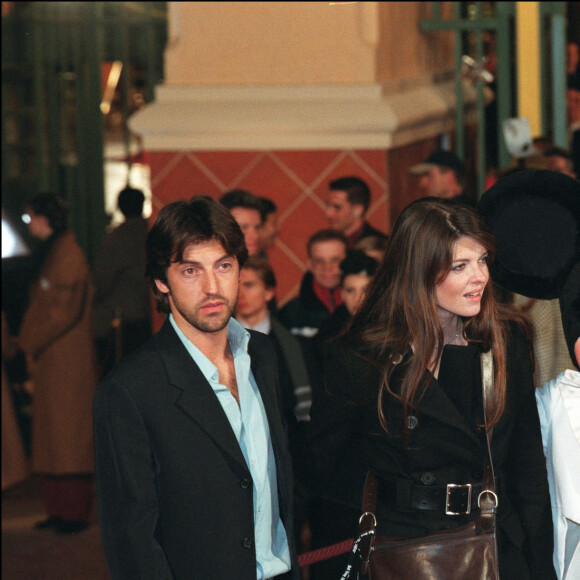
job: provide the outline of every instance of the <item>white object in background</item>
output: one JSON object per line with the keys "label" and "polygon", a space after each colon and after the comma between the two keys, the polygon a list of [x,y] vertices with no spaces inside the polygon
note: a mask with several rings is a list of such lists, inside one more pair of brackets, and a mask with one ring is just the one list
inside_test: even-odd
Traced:
{"label": "white object in background", "polygon": [[541,424],[542,436],[548,474],[554,529],[554,564],[558,578],[562,580],[576,580],[580,578],[580,372],[573,370],[566,370],[536,390],[536,399]]}
{"label": "white object in background", "polygon": [[514,158],[523,158],[538,155],[538,151],[534,147],[529,121],[526,117],[520,117],[518,118],[512,118],[504,120],[502,125],[504,138],[507,150]]}

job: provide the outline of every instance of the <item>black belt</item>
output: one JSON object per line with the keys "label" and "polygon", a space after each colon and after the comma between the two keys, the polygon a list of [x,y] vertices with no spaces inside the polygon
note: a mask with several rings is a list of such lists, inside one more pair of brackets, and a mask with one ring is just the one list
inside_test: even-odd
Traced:
{"label": "black belt", "polygon": [[478,508],[479,496],[483,488],[481,482],[461,484],[448,483],[447,485],[424,485],[416,484],[407,479],[399,479],[394,482],[390,482],[388,493],[394,493],[396,508],[400,510],[408,510],[412,509],[438,511],[446,515],[467,515]]}

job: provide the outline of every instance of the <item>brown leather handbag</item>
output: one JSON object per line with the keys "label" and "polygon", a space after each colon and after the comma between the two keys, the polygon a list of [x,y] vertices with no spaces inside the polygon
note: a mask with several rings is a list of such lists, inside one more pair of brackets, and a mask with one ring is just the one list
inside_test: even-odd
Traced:
{"label": "brown leather handbag", "polygon": [[[477,505],[480,510],[480,519],[454,529],[435,532],[424,536],[402,539],[375,535],[377,521],[374,513],[376,504],[378,480],[374,474],[368,473],[363,494],[363,513],[359,521],[360,534],[353,549],[360,551],[360,574],[374,580],[499,580],[495,522],[495,514],[498,502],[496,494],[490,443],[491,435],[490,429],[487,433],[487,454],[481,487],[477,499]],[[472,486],[448,484],[444,511],[449,515],[469,513],[472,503]],[[485,394],[492,386],[492,357],[490,352],[481,356],[484,407],[485,409]],[[465,497],[465,511],[455,511],[453,496],[457,493]],[[348,568],[342,578],[350,578]]]}

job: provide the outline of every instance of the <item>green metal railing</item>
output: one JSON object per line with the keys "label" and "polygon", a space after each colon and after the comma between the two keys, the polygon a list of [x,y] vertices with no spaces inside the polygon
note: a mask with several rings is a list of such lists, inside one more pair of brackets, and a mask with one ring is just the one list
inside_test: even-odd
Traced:
{"label": "green metal railing", "polygon": [[[517,90],[515,70],[516,64],[515,27],[515,2],[453,2],[453,15],[449,18],[442,18],[442,7],[440,2],[431,2],[431,18],[423,20],[419,24],[421,31],[453,31],[455,38],[455,67],[456,89],[455,134],[455,150],[460,157],[465,158],[465,129],[464,84],[462,79],[463,55],[467,55],[480,63],[484,55],[484,34],[493,35],[496,43],[497,65],[494,91],[497,111],[496,130],[497,167],[504,168],[511,162],[504,140],[502,125],[504,120],[517,116],[516,103]],[[540,45],[542,80],[542,135],[550,138],[556,146],[566,147],[565,74],[565,2],[540,2],[540,38],[536,40]],[[482,196],[484,189],[485,175],[489,165],[486,155],[486,144],[484,91],[482,82],[476,82],[477,144],[477,196]]]}
{"label": "green metal railing", "polygon": [[145,72],[144,101],[153,100],[153,87],[162,81],[163,55],[167,34],[165,2],[32,2],[14,4],[16,10],[2,18],[2,177],[3,207],[14,210],[39,191],[52,190],[61,193],[69,203],[71,210],[71,225],[89,260],[94,259],[106,227],[104,192],[104,118],[100,108],[102,93],[102,64],[119,59],[124,65],[120,80],[123,98],[123,115],[125,123],[129,112],[129,65],[142,67]]}

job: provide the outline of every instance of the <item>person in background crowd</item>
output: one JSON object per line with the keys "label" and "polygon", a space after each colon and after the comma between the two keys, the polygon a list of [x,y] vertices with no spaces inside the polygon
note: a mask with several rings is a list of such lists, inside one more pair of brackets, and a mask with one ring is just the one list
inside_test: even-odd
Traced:
{"label": "person in background crowd", "polygon": [[222,195],[219,201],[227,208],[234,217],[242,230],[244,234],[245,242],[250,256],[256,255],[261,251],[260,240],[260,233],[262,225],[262,215],[263,207],[262,203],[257,196],[245,190],[235,189],[227,192]]}
{"label": "person in background crowd", "polygon": [[98,380],[98,374],[92,320],[93,284],[88,264],[68,225],[68,206],[60,196],[50,192],[38,194],[29,202],[25,215],[30,234],[44,245],[44,257],[38,278],[31,287],[28,307],[23,318],[18,339],[20,347],[26,354],[34,390],[32,408],[32,471],[41,475],[42,494],[48,518],[36,524],[36,529],[52,529],[61,534],[74,534],[87,528],[93,500],[92,490],[94,466],[91,406]]}
{"label": "person in background crowd", "polygon": [[2,415],[1,423],[2,465],[2,491],[21,482],[28,478],[30,474],[30,467],[20,427],[17,420],[17,413],[14,402],[12,383],[5,368],[5,361],[11,360],[17,352],[17,347],[10,334],[4,310],[2,310],[2,362],[1,371],[2,405],[1,409]]}
{"label": "person in background crowd", "polygon": [[[344,449],[343,469],[330,484],[310,500],[309,515],[312,549],[317,549],[343,541],[356,535],[362,497],[361,493],[366,475],[366,471],[361,452],[361,440],[355,437],[350,443],[348,449]],[[351,249],[340,265],[341,273],[341,292],[344,303],[336,309],[331,318],[324,322],[314,340],[318,357],[321,365],[327,343],[339,335],[360,306],[365,291],[379,263],[359,250]],[[309,566],[310,580],[338,579],[347,566],[348,554],[344,554]],[[321,398],[328,397],[323,380],[318,380],[312,397]]]}
{"label": "person in background crowd", "polygon": [[[241,270],[239,296],[236,308],[236,318],[244,328],[260,331],[272,338],[278,354],[282,400],[285,415],[288,425],[290,450],[295,466],[304,445],[304,425],[309,419],[309,413],[312,400],[312,390],[305,355],[298,337],[291,334],[277,319],[271,312],[269,305],[274,296],[276,287],[276,279],[271,266],[267,259],[256,256],[249,258]],[[295,477],[294,486],[294,494],[295,532],[297,545],[300,545],[300,536],[306,517],[306,491]]]}
{"label": "person in background crowd", "polygon": [[559,172],[574,178],[578,178],[575,172],[574,172],[572,156],[564,149],[556,147],[552,147],[543,154],[547,161],[547,169]]}
{"label": "person in background crowd", "polygon": [[371,226],[365,219],[371,200],[371,194],[370,189],[365,181],[358,177],[350,176],[341,177],[330,182],[326,212],[329,227],[341,231],[347,238],[348,247],[352,248],[357,241],[369,236],[377,236],[386,239],[386,234]]}
{"label": "person in background crowd", "polygon": [[310,237],[307,243],[308,263],[308,270],[302,278],[299,296],[291,300],[282,307],[278,314],[279,319],[293,334],[305,337],[311,337],[315,335],[323,321],[329,318],[336,308],[342,304],[342,298],[340,292],[340,263],[346,257],[347,247],[347,238],[342,232],[332,229],[325,229],[317,232]]}
{"label": "person in background crowd", "polygon": [[[552,525],[547,476],[534,389],[528,327],[516,310],[495,300],[488,268],[495,255],[494,236],[474,208],[453,201],[429,197],[414,201],[405,208],[395,223],[386,253],[365,293],[365,298],[343,338],[327,346],[325,360],[326,387],[332,396],[313,400],[310,427],[311,481],[321,490],[339,473],[344,455],[354,437],[361,437],[365,467],[378,477],[377,534],[405,538],[457,527],[479,518],[478,493],[487,452],[485,428],[493,426],[491,452],[498,485],[497,537],[501,580],[554,579]],[[480,354],[491,350],[494,362],[493,396],[487,398],[484,416]],[[446,498],[452,485],[471,485],[474,494],[455,505],[453,516],[446,512]]]}
{"label": "person in background crowd", "polygon": [[146,341],[151,335],[152,318],[151,314],[152,304],[149,286],[145,277],[145,243],[148,231],[148,222],[142,215],[145,197],[141,190],[127,186],[118,194],[118,207],[125,217],[125,221],[106,235],[96,259],[94,271],[95,291],[93,314],[96,340],[102,376],[111,369],[114,364]]}
{"label": "person in background crowd", "polygon": [[411,167],[410,172],[411,174],[419,177],[419,188],[423,191],[425,196],[431,196],[446,199],[451,199],[458,202],[470,204],[471,203],[465,192],[465,166],[463,161],[454,153],[450,151],[438,150],[433,152],[422,162]]}
{"label": "person in background crowd", "polygon": [[261,218],[262,222],[259,234],[260,242],[260,252],[263,257],[267,257],[267,251],[274,247],[278,234],[278,229],[277,206],[273,201],[265,197],[258,197],[259,200],[262,207],[261,214]]}
{"label": "person in background crowd", "polygon": [[161,209],[147,237],[147,273],[159,310],[169,315],[158,333],[137,350],[120,362],[98,387],[94,403],[96,461],[99,517],[104,551],[112,580],[138,578],[186,580],[200,578],[264,580],[269,579],[299,580],[293,537],[292,466],[281,414],[279,375],[276,351],[270,339],[259,332],[245,330],[233,317],[238,297],[240,272],[248,256],[244,235],[234,217],[222,204],[207,196],[195,196],[191,200],[171,202]]}

